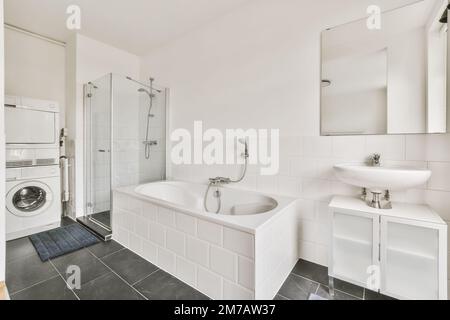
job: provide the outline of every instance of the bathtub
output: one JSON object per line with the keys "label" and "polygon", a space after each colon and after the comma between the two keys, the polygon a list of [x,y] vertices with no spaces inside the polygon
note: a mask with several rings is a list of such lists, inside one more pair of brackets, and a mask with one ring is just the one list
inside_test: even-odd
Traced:
{"label": "bathtub", "polygon": [[[207,204],[210,213],[204,209],[204,196],[207,189],[206,185],[175,181],[165,181],[121,188],[113,190],[113,206],[112,217],[113,239],[154,264],[213,299],[272,299],[276,294],[298,260],[297,235],[297,200],[292,198],[246,191],[231,187],[210,188]],[[221,205],[217,214],[218,201],[214,194],[218,189],[220,191]]]}

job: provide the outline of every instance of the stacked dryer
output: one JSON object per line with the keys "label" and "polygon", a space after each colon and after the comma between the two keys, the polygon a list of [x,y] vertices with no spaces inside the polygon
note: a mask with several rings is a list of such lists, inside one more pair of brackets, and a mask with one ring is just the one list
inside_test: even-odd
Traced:
{"label": "stacked dryer", "polygon": [[54,228],[59,225],[61,218],[61,189],[59,161],[60,154],[59,149],[59,107],[57,102],[40,100],[14,96],[5,96],[6,155],[6,225],[7,241]]}

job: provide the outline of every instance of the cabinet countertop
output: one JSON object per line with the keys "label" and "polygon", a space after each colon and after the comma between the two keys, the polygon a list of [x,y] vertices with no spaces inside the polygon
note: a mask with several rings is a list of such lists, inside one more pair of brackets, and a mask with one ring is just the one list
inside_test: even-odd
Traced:
{"label": "cabinet countertop", "polygon": [[342,196],[334,196],[329,206],[334,209],[343,209],[374,214],[382,216],[401,218],[446,225],[446,222],[432,209],[428,205],[420,204],[413,204],[392,202],[392,207],[394,208],[388,210],[376,209],[369,206],[362,200],[356,197]]}

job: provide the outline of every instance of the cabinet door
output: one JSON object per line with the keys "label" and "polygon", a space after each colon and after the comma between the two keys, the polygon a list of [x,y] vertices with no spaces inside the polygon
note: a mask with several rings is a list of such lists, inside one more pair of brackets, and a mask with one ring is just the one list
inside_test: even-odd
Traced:
{"label": "cabinet door", "polygon": [[329,274],[333,277],[364,287],[368,287],[368,282],[371,275],[371,267],[378,266],[379,254],[379,216],[357,212],[340,210],[332,212],[332,230]]}
{"label": "cabinet door", "polygon": [[442,232],[445,231],[438,225],[389,217],[381,217],[381,293],[401,299],[415,299],[419,300],[430,299],[437,299],[442,298],[442,288],[440,288],[440,277],[442,278],[442,258],[440,244],[443,236]]}

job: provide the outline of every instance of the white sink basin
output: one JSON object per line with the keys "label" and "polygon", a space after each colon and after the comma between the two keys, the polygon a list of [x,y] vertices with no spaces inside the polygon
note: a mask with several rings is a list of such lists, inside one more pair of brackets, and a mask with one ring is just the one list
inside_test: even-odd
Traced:
{"label": "white sink basin", "polygon": [[354,164],[342,164],[340,165],[335,165],[334,168],[336,175],[342,182],[355,186],[369,189],[372,191],[378,191],[389,190],[391,191],[408,189],[420,186],[427,182],[431,176],[431,171],[426,169],[404,167],[386,166],[376,167]]}

